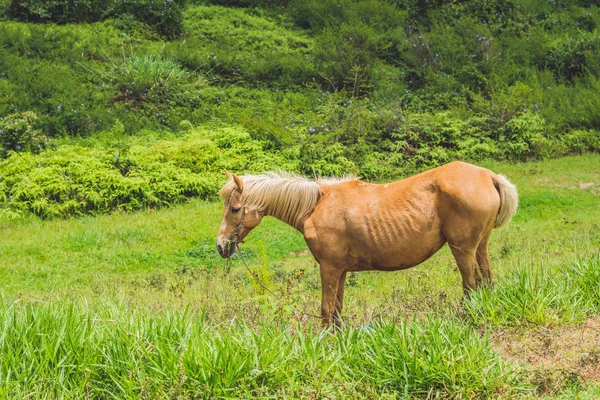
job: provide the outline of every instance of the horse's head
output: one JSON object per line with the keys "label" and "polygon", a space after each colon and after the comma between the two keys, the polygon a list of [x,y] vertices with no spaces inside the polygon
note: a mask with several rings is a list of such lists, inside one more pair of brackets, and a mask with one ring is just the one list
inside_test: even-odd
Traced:
{"label": "horse's head", "polygon": [[246,235],[259,224],[263,216],[262,213],[254,209],[249,209],[242,195],[244,190],[242,179],[236,175],[225,171],[229,179],[227,183],[221,190],[221,194],[224,200],[224,212],[217,240],[217,249],[222,258],[228,258],[236,252],[238,243],[242,242]]}

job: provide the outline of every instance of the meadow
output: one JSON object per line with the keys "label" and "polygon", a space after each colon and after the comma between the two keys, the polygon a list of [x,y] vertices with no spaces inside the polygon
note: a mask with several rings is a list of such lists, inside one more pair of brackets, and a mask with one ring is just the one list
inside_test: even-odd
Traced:
{"label": "meadow", "polygon": [[491,261],[497,283],[463,301],[459,274],[447,247],[417,268],[394,273],[358,272],[348,278],[343,330],[325,332],[310,314],[318,314],[320,295],[318,270],[299,233],[275,219],[266,219],[247,239],[242,251],[256,277],[282,298],[277,301],[253,279],[236,256],[229,262],[219,258],[214,245],[223,206],[218,202],[195,200],[172,208],[63,220],[31,219],[3,222],[1,240],[0,391],[7,398],[253,398],[257,397],[328,398],[348,397],[359,398],[508,398],[521,397],[594,398],[599,394],[600,292],[600,156],[585,155],[528,163],[487,162],[482,165],[507,175],[519,188],[521,201],[518,213],[506,229],[494,231],[490,241]]}

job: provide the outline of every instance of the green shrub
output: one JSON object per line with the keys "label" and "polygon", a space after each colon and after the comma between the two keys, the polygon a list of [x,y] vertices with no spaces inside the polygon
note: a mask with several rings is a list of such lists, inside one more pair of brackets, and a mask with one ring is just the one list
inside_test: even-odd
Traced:
{"label": "green shrub", "polygon": [[67,0],[7,0],[8,4],[6,11],[7,16],[12,19],[27,22],[52,22],[61,24],[72,23],[94,22],[113,17],[136,20],[152,28],[160,35],[171,39],[182,35],[183,31],[182,14],[182,8],[185,0],[125,0],[121,1],[113,0],[79,0],[75,1]]}
{"label": "green shrub", "polygon": [[36,22],[77,23],[98,21],[113,4],[115,0],[80,0],[76,1],[64,0],[7,0],[8,5],[7,10],[7,15],[12,19],[30,22]]}
{"label": "green shrub", "polygon": [[562,82],[572,82],[577,77],[582,76],[592,71],[596,77],[600,71],[599,62],[600,64],[600,39],[596,33],[584,33],[574,38],[573,36],[563,37],[557,40],[545,61],[545,67],[553,71],[557,79]]}
{"label": "green shrub", "polygon": [[277,20],[270,17],[250,12],[247,10],[197,6],[189,9],[185,15],[186,41],[170,43],[165,49],[165,53],[189,69],[210,72],[217,79],[257,87],[264,85],[271,87],[290,87],[309,82],[315,77],[311,51],[313,46],[313,40],[304,33],[293,29]]}
{"label": "green shrub", "polygon": [[[44,15],[44,7],[56,7],[56,23],[35,24],[10,21],[0,23],[0,114],[4,116],[30,110],[38,115],[37,127],[48,137],[64,136],[85,137],[110,129],[118,118],[126,132],[140,132],[145,129],[177,132],[184,119],[192,125],[241,126],[266,150],[278,152],[308,174],[358,173],[371,180],[403,175],[455,159],[476,161],[485,158],[522,159],[549,157],[597,150],[596,132],[600,122],[600,76],[596,32],[600,17],[597,9],[585,2],[565,4],[484,0],[473,2],[434,2],[369,0],[281,1],[269,2],[216,0],[211,3],[237,7],[199,5],[199,0],[184,9],[184,1],[137,1],[82,3],[82,13],[87,6],[103,8],[102,23],[62,24],[71,20],[90,18],[52,2],[11,0],[2,4],[18,4]],[[126,159],[120,158],[118,170],[127,175]]]}
{"label": "green shrub", "polygon": [[354,2],[344,0],[306,1],[293,1],[285,8],[298,25],[304,28],[309,28],[317,32],[314,56],[317,70],[322,85],[330,90],[338,90],[347,89],[351,95],[364,95],[370,92],[372,87],[372,70],[378,57],[393,63],[405,55],[400,51],[405,48],[405,36],[403,26],[407,15],[389,3],[377,0]]}
{"label": "green shrub", "polygon": [[254,141],[245,130],[232,128],[215,130],[193,129],[181,140],[157,141],[148,145],[131,145],[123,136],[123,126],[117,123],[110,133],[108,149],[91,148],[69,145],[60,146],[55,150],[48,150],[36,155],[15,153],[0,163],[0,214],[16,216],[32,214],[45,218],[75,216],[116,211],[129,211],[152,207],[161,207],[182,202],[191,197],[214,198],[224,179],[223,169],[227,168],[237,172],[250,171],[262,171],[280,168],[292,171],[297,170],[297,163],[264,151],[262,142]]}
{"label": "green shrub", "polygon": [[47,137],[43,135],[41,131],[35,127],[38,118],[34,112],[28,111],[9,115],[0,119],[0,142],[2,145],[2,156],[5,157],[11,152],[16,152],[27,151],[37,153],[46,147]]}
{"label": "green shrub", "polygon": [[564,140],[565,145],[569,148],[569,150],[575,153],[582,154],[586,152],[600,152],[600,132],[593,130],[575,130],[565,135]]}
{"label": "green shrub", "polygon": [[543,158],[548,157],[553,154],[560,154],[564,152],[564,145],[549,138],[547,132],[552,130],[552,127],[548,128],[545,120],[538,115],[529,112],[525,112],[508,121],[505,126],[506,133],[506,137],[501,138],[501,145],[508,158],[515,158],[523,160],[532,156]]}
{"label": "green shrub", "polygon": [[152,28],[160,35],[169,39],[173,39],[181,36],[184,30],[183,23],[183,7],[186,0],[150,0],[120,1],[116,0],[112,9],[104,17],[117,16],[121,18],[130,18],[138,21]]}

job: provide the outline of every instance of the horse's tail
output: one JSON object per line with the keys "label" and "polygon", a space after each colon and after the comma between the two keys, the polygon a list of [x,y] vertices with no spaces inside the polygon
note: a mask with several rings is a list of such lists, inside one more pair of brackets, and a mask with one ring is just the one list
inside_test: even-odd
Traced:
{"label": "horse's tail", "polygon": [[516,186],[509,181],[505,176],[499,174],[492,177],[493,182],[500,196],[500,206],[494,226],[494,228],[503,227],[509,223],[516,212],[518,205],[518,195]]}

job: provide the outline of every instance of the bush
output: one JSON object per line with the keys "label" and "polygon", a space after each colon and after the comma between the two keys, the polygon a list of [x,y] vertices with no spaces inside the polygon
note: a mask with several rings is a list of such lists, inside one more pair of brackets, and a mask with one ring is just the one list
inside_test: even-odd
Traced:
{"label": "bush", "polygon": [[184,5],[184,0],[140,0],[130,1],[125,0],[123,1],[115,1],[114,5],[111,11],[107,12],[104,17],[109,17],[130,18],[138,21],[152,28],[160,35],[166,38],[171,39],[179,37],[183,34],[183,16],[182,9]]}
{"label": "bush", "polygon": [[600,68],[598,65],[600,62],[600,38],[594,33],[584,33],[577,37],[572,36],[560,38],[556,43],[545,61],[545,67],[553,71],[558,81],[572,83],[575,78],[583,76],[587,73],[593,72],[596,77],[600,72]]}
{"label": "bush", "polygon": [[506,136],[501,139],[501,146],[506,154],[507,158],[516,158],[524,161],[529,157],[534,156],[540,158],[550,157],[553,154],[559,154],[564,153],[564,145],[549,138],[547,132],[552,130],[552,127],[548,127],[546,121],[538,115],[529,112],[525,112],[517,116],[506,123],[505,128]]}
{"label": "bush", "polygon": [[7,15],[13,19],[28,22],[42,22],[73,23],[92,22],[100,20],[103,15],[108,11],[114,2],[114,0],[81,0],[77,1],[65,0],[7,0]]}
{"label": "bush", "polygon": [[240,129],[206,130],[193,130],[181,140],[159,141],[149,145],[130,145],[114,138],[123,135],[122,127],[117,124],[110,135],[112,146],[107,150],[69,145],[61,146],[54,151],[45,151],[38,155],[28,154],[13,154],[0,163],[0,215],[16,217],[22,215],[33,214],[43,218],[64,217],[120,211],[130,211],[153,207],[162,207],[182,202],[191,197],[214,198],[224,179],[223,168],[227,167],[237,172],[258,171],[281,168],[293,171],[297,169],[297,164],[277,155],[265,153],[260,142],[252,140],[247,132]]}
{"label": "bush", "polygon": [[[35,127],[50,137],[63,136],[86,137],[110,128],[118,118],[127,132],[139,132],[144,129],[178,131],[181,121],[212,126],[242,126],[263,149],[298,163],[298,169],[308,174],[358,173],[369,179],[385,179],[415,172],[454,159],[477,161],[485,158],[524,159],[557,156],[573,152],[595,151],[598,147],[595,136],[600,125],[600,75],[596,31],[600,23],[598,11],[588,3],[568,4],[482,0],[473,2],[353,0],[287,0],[263,2],[252,0],[221,0],[207,1],[237,8],[199,5],[183,8],[184,1],[133,0],[77,4],[104,10],[102,16],[74,13],[59,5],[67,3],[36,0],[4,1],[27,9],[18,17],[36,12],[62,22],[99,18],[105,21],[87,24],[34,24],[11,21],[0,23],[0,116],[32,110],[39,118]],[[130,168],[122,157],[118,170],[127,176]]]}
{"label": "bush", "polygon": [[80,0],[76,1],[68,0],[9,0],[6,13],[9,18],[20,21],[29,22],[52,22],[61,24],[72,23],[85,23],[94,22],[113,17],[136,20],[152,28],[160,35],[171,39],[178,37],[183,33],[182,10],[184,0],[134,0],[125,0],[121,1],[113,0]]}
{"label": "bush", "polygon": [[47,137],[43,135],[41,131],[35,128],[38,119],[36,113],[29,111],[13,114],[0,118],[0,142],[2,145],[2,157],[6,157],[11,152],[16,152],[27,151],[37,153],[46,147]]}
{"label": "bush", "polygon": [[399,50],[404,49],[405,39],[403,26],[407,15],[388,2],[376,0],[357,2],[344,0],[306,1],[290,1],[289,6],[285,8],[299,26],[312,29],[317,32],[314,56],[319,79],[328,90],[346,90],[352,95],[364,95],[370,92],[372,87],[372,70],[379,56],[389,62],[397,62],[399,57],[403,56]]}
{"label": "bush", "polygon": [[311,82],[315,77],[312,55],[313,40],[304,33],[292,29],[273,18],[243,10],[197,6],[189,9],[185,17],[186,43],[174,42],[166,46],[165,52],[190,70],[209,71],[216,81],[232,82],[253,87],[267,86],[286,89]]}

